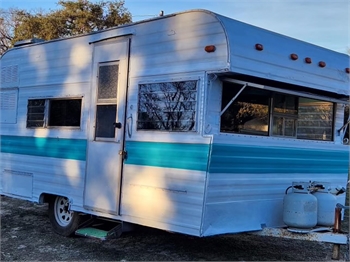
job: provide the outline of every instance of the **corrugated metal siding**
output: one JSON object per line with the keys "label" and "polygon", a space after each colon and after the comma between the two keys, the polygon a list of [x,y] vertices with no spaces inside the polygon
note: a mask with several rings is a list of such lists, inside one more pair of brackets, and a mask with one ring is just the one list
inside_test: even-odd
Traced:
{"label": "corrugated metal siding", "polygon": [[[19,89],[17,116],[17,124],[1,124],[1,170],[7,169],[13,171],[6,173],[7,179],[11,179],[11,175],[24,173],[32,174],[32,192],[30,199],[38,202],[41,193],[48,193],[67,196],[73,201],[73,208],[81,207],[83,203],[83,194],[85,174],[87,123],[89,115],[88,108],[90,100],[90,88],[91,50],[85,38],[75,38],[70,40],[47,43],[15,49],[8,52],[1,58],[2,65],[11,64],[18,64],[18,74],[19,80],[15,86]],[[42,99],[45,98],[82,98],[81,126],[77,128],[26,128],[28,99]]]}
{"label": "corrugated metal siding", "polygon": [[[298,85],[305,86],[319,90],[323,90],[349,96],[350,94],[349,88],[350,78],[344,69],[349,66],[350,59],[348,55],[339,53],[295,39],[269,31],[225,17],[218,15],[218,18],[221,20],[226,31],[230,48],[230,71]],[[254,48],[255,44],[263,44],[264,50],[259,52]],[[291,53],[296,53],[300,58],[296,61],[289,58]],[[304,61],[304,57],[311,57],[313,64],[307,64]],[[326,62],[326,67],[322,68],[317,65],[320,60]]]}
{"label": "corrugated metal siding", "polygon": [[[131,48],[130,77],[139,77],[149,75],[155,75],[179,73],[184,73],[203,70],[222,70],[228,67],[228,52],[226,38],[222,26],[216,18],[212,14],[203,12],[189,12],[154,21],[150,23],[143,23],[135,26],[135,36],[132,40]],[[207,45],[215,45],[217,50],[213,53],[208,53],[203,49]]]}
{"label": "corrugated metal siding", "polygon": [[39,201],[39,198],[42,193],[48,193],[67,196],[73,200],[73,206],[82,206],[83,202],[83,194],[85,174],[85,161],[72,160],[64,159],[35,156],[5,153],[1,153],[1,162],[0,166],[2,175],[4,170],[12,171],[14,173],[19,173],[23,172],[32,174],[33,179],[32,184],[32,201]]}
{"label": "corrugated metal siding", "polygon": [[[159,75],[164,79],[169,79],[176,75],[180,79],[184,79],[192,72],[190,77],[203,78],[205,70],[223,70],[227,68],[228,54],[225,35],[220,24],[212,14],[201,12],[191,12],[167,18],[101,32],[91,35],[56,41],[15,49],[5,54],[1,59],[2,63],[17,66],[20,80],[10,85],[19,88],[18,106],[18,124],[1,126],[1,135],[33,137],[32,141],[24,144],[29,147],[36,148],[34,137],[46,137],[48,141],[71,139],[86,139],[89,116],[91,79],[92,45],[88,42],[131,32],[130,84],[128,115],[135,113],[129,106],[134,104],[136,109],[138,84],[135,80],[146,76]],[[146,144],[140,147],[126,143],[129,157],[124,168],[122,200],[122,214],[129,221],[183,233],[198,235],[202,216],[202,210],[209,146],[200,144],[209,142],[197,132],[191,132],[186,134],[163,132],[137,132],[134,128],[132,139],[136,138],[145,141],[161,141],[174,144],[178,142],[196,144],[183,146]],[[33,199],[37,200],[44,190],[53,194],[64,195],[73,199],[73,208],[84,212],[82,195],[84,190],[85,161],[48,157],[49,156],[83,159],[83,152],[72,156],[72,152],[85,151],[80,142],[77,148],[67,143],[57,151],[50,148],[55,144],[50,142],[45,147],[24,151],[18,144],[10,150],[13,154],[3,153],[4,165],[20,171],[33,173]],[[81,129],[57,128],[26,128],[27,100],[35,98],[51,98],[83,97]],[[207,54],[203,49],[207,45],[216,45],[216,52]],[[201,110],[203,103],[203,91],[199,91]],[[204,84],[201,80],[198,89],[203,90]],[[198,120],[197,131],[202,128]],[[198,111],[198,119],[202,117]],[[23,152],[32,155],[22,155]],[[19,160],[25,164],[19,165]]]}
{"label": "corrugated metal siding", "polygon": [[68,39],[65,41],[59,41],[35,45],[28,47],[11,50],[1,58],[1,63],[4,65],[11,63],[14,63],[9,61],[17,61],[19,70],[19,85],[20,87],[59,83],[68,83],[89,81],[91,76],[91,69],[92,51],[91,47],[88,43],[88,36],[83,37]]}
{"label": "corrugated metal siding", "polygon": [[[263,224],[269,226],[283,226],[282,215],[284,194],[286,189],[294,181],[326,181],[331,183],[333,187],[346,184],[348,171],[349,153],[345,146],[337,145],[331,142],[301,141],[294,139],[259,137],[244,135],[222,135],[214,136],[209,168],[203,225],[201,232],[204,235],[241,232],[260,229]],[[343,203],[346,196],[338,196],[338,202]]]}
{"label": "corrugated metal siding", "polygon": [[[206,176],[206,172],[202,171],[189,170],[170,168],[163,168],[148,166],[144,166],[125,164],[123,171],[123,184],[121,201],[121,215],[130,222],[137,223],[162,229],[172,231],[199,236],[199,232],[201,223],[204,191]],[[148,158],[146,154],[143,158]]]}
{"label": "corrugated metal siding", "polygon": [[[123,169],[122,194],[122,203],[121,205],[122,215],[129,218],[131,222],[137,222],[145,225],[198,236],[201,222],[204,192],[209,152],[209,144],[199,144],[166,142],[148,142],[126,141],[126,148],[128,156]],[[168,137],[173,135],[168,132]]]}

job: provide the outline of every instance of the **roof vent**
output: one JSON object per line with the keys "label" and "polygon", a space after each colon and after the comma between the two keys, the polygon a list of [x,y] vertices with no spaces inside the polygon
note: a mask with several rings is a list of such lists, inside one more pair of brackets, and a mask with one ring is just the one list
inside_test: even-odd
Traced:
{"label": "roof vent", "polygon": [[33,39],[29,39],[18,41],[14,44],[14,47],[22,46],[36,43],[44,42],[45,40],[37,38],[31,38]]}

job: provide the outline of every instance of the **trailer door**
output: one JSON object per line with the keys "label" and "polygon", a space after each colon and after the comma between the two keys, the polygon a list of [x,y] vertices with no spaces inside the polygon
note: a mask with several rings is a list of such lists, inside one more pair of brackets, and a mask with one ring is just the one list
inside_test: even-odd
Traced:
{"label": "trailer door", "polygon": [[90,110],[91,114],[89,125],[89,136],[88,141],[87,164],[84,197],[84,208],[114,214],[118,214],[120,198],[121,175],[123,156],[123,143],[124,137],[126,94],[127,79],[128,47],[128,40],[121,40],[120,39],[100,42],[94,44],[91,104]]}

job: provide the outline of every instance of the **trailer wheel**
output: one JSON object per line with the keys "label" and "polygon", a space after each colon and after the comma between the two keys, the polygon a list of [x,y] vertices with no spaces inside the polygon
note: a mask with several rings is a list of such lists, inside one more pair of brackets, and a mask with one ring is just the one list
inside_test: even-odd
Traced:
{"label": "trailer wheel", "polygon": [[49,203],[49,218],[55,233],[65,236],[69,236],[73,235],[78,228],[80,220],[80,215],[69,210],[69,202],[68,198],[60,196],[56,196],[51,199]]}

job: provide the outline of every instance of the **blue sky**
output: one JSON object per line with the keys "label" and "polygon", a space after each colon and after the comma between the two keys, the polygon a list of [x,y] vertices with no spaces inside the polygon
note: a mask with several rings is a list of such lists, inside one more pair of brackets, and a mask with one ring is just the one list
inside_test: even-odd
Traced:
{"label": "blue sky", "polygon": [[[134,21],[151,18],[158,15],[161,9],[166,14],[183,11],[191,9],[207,9],[226,16],[273,31],[280,33],[327,48],[340,52],[345,53],[350,46],[350,0],[238,0],[178,0],[174,1],[166,0],[125,0],[125,7],[127,7],[133,16]],[[28,10],[36,10],[40,9],[48,10],[52,10],[56,9],[58,0],[0,0],[0,8],[16,7]],[[89,1],[99,2],[93,0]]]}

